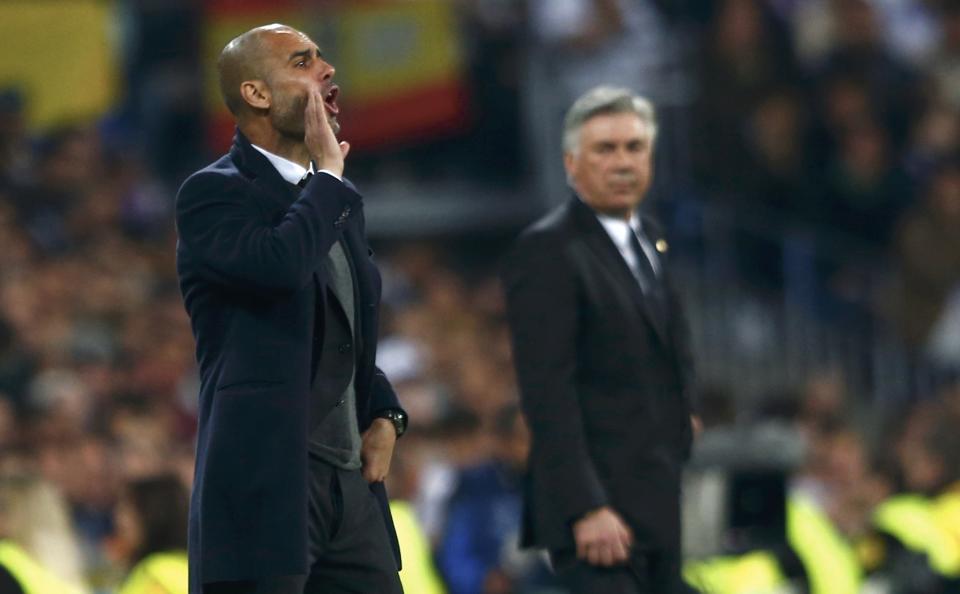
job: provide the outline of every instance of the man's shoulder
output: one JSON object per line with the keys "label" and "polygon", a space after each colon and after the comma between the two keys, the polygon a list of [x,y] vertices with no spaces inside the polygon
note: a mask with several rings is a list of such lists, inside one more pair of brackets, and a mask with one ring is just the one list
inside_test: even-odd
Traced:
{"label": "man's shoulder", "polygon": [[241,176],[240,170],[229,154],[226,154],[209,164],[196,171],[186,178],[181,188],[201,178],[221,177],[225,178],[229,178]]}
{"label": "man's shoulder", "polygon": [[550,210],[523,230],[516,241],[517,245],[528,247],[540,245],[554,245],[565,242],[574,234],[574,220],[571,203],[565,203]]}
{"label": "man's shoulder", "polygon": [[205,193],[213,189],[221,188],[223,189],[242,182],[246,179],[229,155],[225,155],[188,176],[181,185],[177,193],[178,201],[199,191]]}

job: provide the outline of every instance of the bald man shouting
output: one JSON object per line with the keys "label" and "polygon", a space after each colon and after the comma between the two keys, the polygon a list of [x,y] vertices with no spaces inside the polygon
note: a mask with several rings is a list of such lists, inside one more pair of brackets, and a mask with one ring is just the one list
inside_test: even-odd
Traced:
{"label": "bald man shouting", "polygon": [[189,541],[191,594],[400,593],[399,551],[383,484],[397,439],[406,428],[406,417],[387,378],[375,366],[381,282],[364,235],[363,201],[353,186],[342,177],[349,144],[338,141],[338,88],[333,81],[335,71],[309,36],[284,25],[268,25],[246,32],[227,44],[218,61],[221,90],[238,128],[230,153],[187,178],[177,195],[177,268],[181,291],[194,334],[201,379],[195,483],[191,504]]}

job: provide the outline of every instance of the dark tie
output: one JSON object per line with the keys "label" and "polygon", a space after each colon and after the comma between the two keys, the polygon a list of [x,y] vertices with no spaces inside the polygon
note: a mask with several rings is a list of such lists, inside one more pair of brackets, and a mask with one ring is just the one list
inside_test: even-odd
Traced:
{"label": "dark tie", "polygon": [[666,323],[667,301],[662,282],[657,276],[650,260],[638,239],[636,231],[630,228],[629,241],[637,263],[637,270],[636,275],[643,292],[644,296],[650,307],[651,312],[656,318],[658,323]]}
{"label": "dark tie", "polygon": [[308,170],[296,185],[301,188],[301,189],[305,187],[314,174]]}

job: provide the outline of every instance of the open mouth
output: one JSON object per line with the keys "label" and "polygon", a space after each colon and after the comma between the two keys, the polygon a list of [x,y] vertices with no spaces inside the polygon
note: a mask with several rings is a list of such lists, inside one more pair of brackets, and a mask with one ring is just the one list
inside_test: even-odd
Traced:
{"label": "open mouth", "polygon": [[336,100],[339,94],[339,87],[333,84],[324,97],[324,101],[327,109],[334,116],[339,113],[339,108],[336,102]]}

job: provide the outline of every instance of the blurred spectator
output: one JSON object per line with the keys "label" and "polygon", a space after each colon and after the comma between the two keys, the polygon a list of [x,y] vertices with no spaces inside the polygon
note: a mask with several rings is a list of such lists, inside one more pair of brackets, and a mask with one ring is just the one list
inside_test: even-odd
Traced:
{"label": "blurred spectator", "polygon": [[[932,334],[938,331],[937,325],[950,319],[949,307],[960,307],[953,303],[958,299],[954,296],[960,288],[960,166],[953,162],[941,166],[930,182],[921,200],[903,219],[894,248],[898,277],[895,291],[891,295],[893,316],[904,337],[917,349],[927,345]],[[956,328],[946,329],[948,334],[955,334]]]}
{"label": "blurred spectator", "polygon": [[466,4],[469,20],[471,80],[476,82],[471,88],[472,106],[477,121],[467,143],[471,158],[465,159],[474,169],[473,176],[492,182],[503,184],[516,184],[525,172],[520,115],[521,52],[526,14],[525,3],[518,0],[467,0]]}
{"label": "blurred spectator", "polygon": [[873,534],[867,541],[875,553],[868,558],[867,566],[873,574],[873,581],[890,591],[905,594],[938,594],[955,591],[960,585],[960,548],[957,544],[960,533],[960,468],[956,454],[960,449],[960,440],[956,431],[957,418],[941,407],[929,406],[910,418],[899,445],[901,468],[906,491],[879,503],[873,513]]}
{"label": "blurred spectator", "polygon": [[414,500],[417,515],[429,539],[435,543],[441,536],[445,526],[449,501],[456,489],[460,469],[476,464],[487,454],[481,446],[480,422],[476,416],[466,411],[453,411],[434,427],[431,435],[432,441],[419,453],[416,496]]}
{"label": "blurred spectator", "polygon": [[942,101],[934,101],[916,118],[911,132],[910,143],[904,156],[905,167],[914,180],[926,181],[942,163],[953,157],[960,148],[960,109],[949,106]]}
{"label": "blurred spectator", "polygon": [[67,226],[68,217],[80,199],[93,189],[99,178],[101,167],[101,156],[98,136],[92,128],[81,126],[65,126],[49,133],[39,144],[36,170],[25,186],[13,197],[20,223],[25,227],[32,241],[43,252],[48,254],[61,252],[70,246],[71,240]]}
{"label": "blurred spectator", "polygon": [[18,413],[22,413],[26,405],[28,386],[35,370],[35,362],[30,354],[20,342],[17,330],[0,315],[0,392],[13,405]]}
{"label": "blurred spectator", "polygon": [[858,122],[848,122],[837,138],[838,145],[835,157],[828,165],[824,182],[825,192],[818,207],[818,218],[822,229],[831,228],[864,243],[882,247],[886,245],[901,213],[910,202],[912,194],[908,178],[899,167],[891,140],[885,128],[870,120],[863,120]]}
{"label": "blurred spectator", "polygon": [[[890,134],[893,147],[899,148],[905,138],[910,118],[917,108],[918,81],[916,72],[889,51],[878,15],[872,3],[867,0],[830,0],[832,16],[835,20],[837,37],[836,44],[827,54],[817,68],[819,79],[832,82],[840,78],[849,77],[857,80],[866,90],[871,107],[879,125]],[[858,120],[851,120],[855,125]]]}
{"label": "blurred spectator", "polygon": [[416,498],[419,479],[418,457],[410,451],[411,445],[415,451],[421,446],[416,443],[417,437],[413,438],[414,444],[409,443],[409,433],[404,445],[405,455],[397,456],[392,463],[390,475],[388,479],[388,490],[391,495],[390,508],[403,558],[403,567],[400,573],[400,578],[405,592],[416,592],[426,594],[446,594],[447,590],[434,564],[432,543],[422,526],[412,502]]}
{"label": "blurred spectator", "polygon": [[[753,179],[755,163],[751,157],[751,142],[760,151],[771,148],[769,138],[762,138],[769,128],[779,126],[778,133],[793,133],[794,137],[780,135],[776,140],[784,145],[803,142],[802,131],[788,119],[797,117],[788,112],[757,114],[758,105],[771,93],[797,80],[798,73],[791,50],[789,33],[761,0],[723,0],[704,40],[698,72],[700,86],[695,107],[695,131],[694,154],[700,178],[712,192],[723,194],[737,194],[746,190]],[[779,155],[770,155],[779,167],[794,167],[783,161],[803,158],[803,146],[789,147]],[[755,197],[761,202],[770,199],[783,200],[780,196],[763,194]],[[783,153],[800,151],[792,156]]]}
{"label": "blurred spectator", "polygon": [[22,95],[16,88],[0,88],[0,188],[23,183],[27,174],[32,166],[33,155],[30,150],[29,141],[27,135],[25,119],[24,99]]}
{"label": "blurred spectator", "polygon": [[940,44],[930,62],[927,69],[935,86],[934,90],[938,98],[943,101],[954,111],[960,110],[960,3],[948,0],[941,2],[940,16],[943,33]]}
{"label": "blurred spectator", "polygon": [[118,593],[123,594],[148,594],[159,591],[169,594],[186,594],[188,590],[187,551],[187,522],[189,495],[177,476],[167,474],[139,479],[128,484],[116,507],[116,551],[130,572]]}
{"label": "blurred spectator", "polygon": [[545,560],[539,552],[521,551],[519,545],[521,498],[521,479],[525,471],[529,445],[529,434],[517,405],[509,405],[498,412],[493,422],[491,458],[460,471],[456,489],[449,502],[444,531],[437,553],[439,566],[450,587],[451,594],[498,594],[538,592],[552,584]]}
{"label": "blurred spectator", "polygon": [[[900,58],[913,62],[921,62],[928,59],[939,34],[936,10],[937,3],[924,0],[891,0],[871,1],[871,5],[877,14],[877,24],[882,30],[882,35],[890,50]],[[792,25],[797,32],[797,49],[806,64],[814,64],[820,61],[836,42],[842,25],[838,22],[836,6],[832,0],[771,0],[778,10],[791,19]]]}
{"label": "blurred spectator", "polygon": [[142,136],[144,147],[154,170],[178,185],[203,157],[203,138],[204,124],[202,106],[196,99],[201,93],[200,62],[197,58],[201,45],[203,20],[201,6],[187,0],[132,0],[127,3],[127,37],[123,54],[130,92],[127,105],[135,132]]}
{"label": "blurred spectator", "polygon": [[[79,594],[86,591],[84,580],[84,568],[78,545],[64,501],[52,486],[34,475],[5,473],[0,479],[0,580],[8,587],[11,580],[18,583],[22,592],[61,592],[65,594]],[[11,576],[2,576],[5,570]]]}

